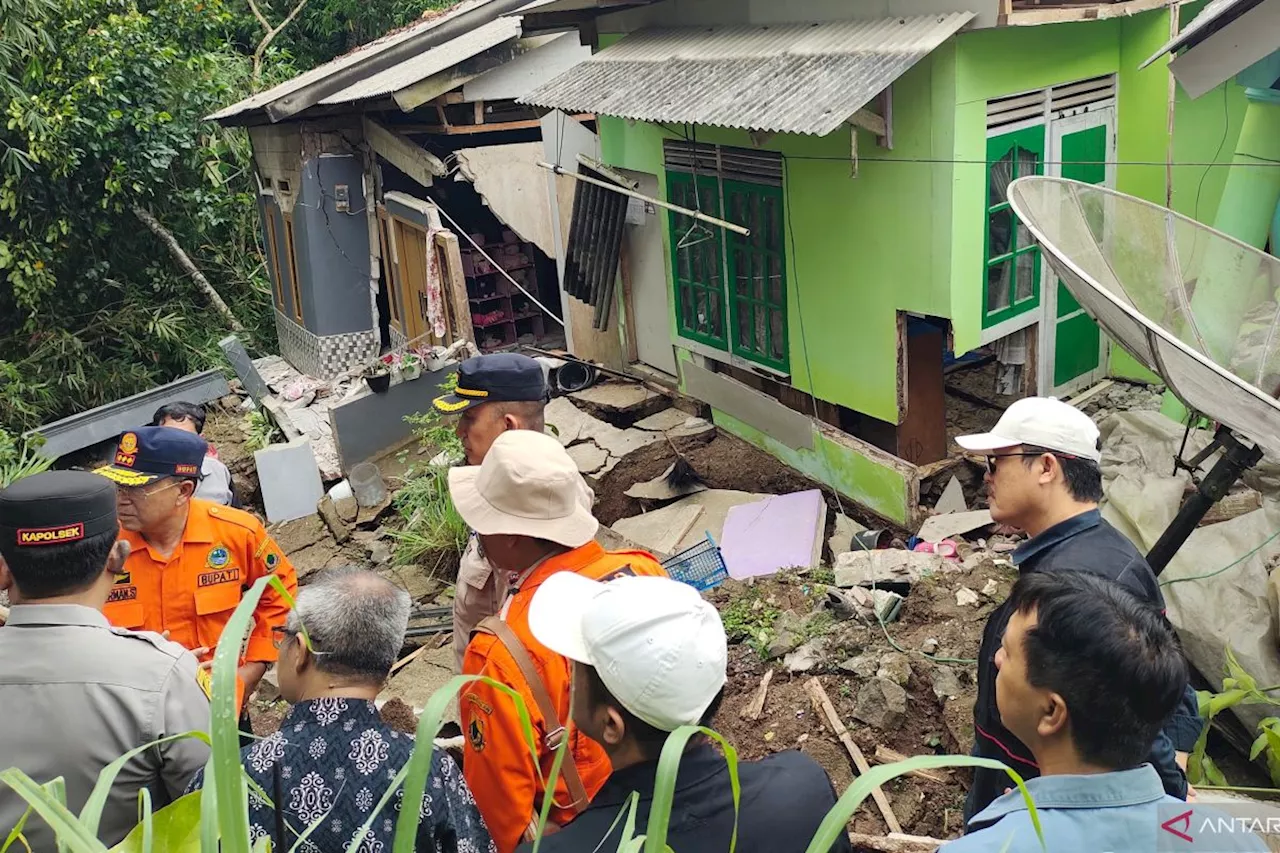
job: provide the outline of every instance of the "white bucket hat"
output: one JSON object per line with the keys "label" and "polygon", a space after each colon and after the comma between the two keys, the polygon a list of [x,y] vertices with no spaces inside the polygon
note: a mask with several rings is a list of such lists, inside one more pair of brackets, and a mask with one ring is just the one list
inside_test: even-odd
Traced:
{"label": "white bucket hat", "polygon": [[576,549],[593,539],[599,524],[592,514],[590,493],[573,461],[556,438],[530,430],[509,430],[496,439],[479,466],[456,467],[449,471],[450,493],[458,513],[471,528],[481,535],[507,534],[534,537]]}
{"label": "white bucket hat", "polygon": [[661,731],[673,731],[683,725],[696,725],[726,683],[727,639],[718,611],[690,586],[665,577],[624,576],[608,582],[596,581],[568,571],[553,574],[535,591],[528,614],[530,629],[536,639],[554,652],[594,668],[606,688],[625,709]]}

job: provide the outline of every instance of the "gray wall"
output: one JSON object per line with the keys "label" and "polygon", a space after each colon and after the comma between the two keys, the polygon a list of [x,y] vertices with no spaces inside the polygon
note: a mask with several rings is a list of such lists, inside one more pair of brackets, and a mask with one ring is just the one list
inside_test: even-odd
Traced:
{"label": "gray wall", "polygon": [[402,444],[411,437],[413,427],[403,419],[408,415],[431,412],[433,399],[443,393],[439,387],[456,369],[454,365],[435,372],[424,372],[418,379],[392,386],[386,393],[365,395],[330,410],[330,423],[339,453],[342,470],[347,473],[352,465],[374,458]]}
{"label": "gray wall", "polygon": [[[352,155],[319,155],[303,162],[301,187],[294,211],[295,247],[302,294],[304,326],[320,336],[374,329],[368,274],[370,249],[362,179],[362,163]],[[345,184],[348,188],[349,210],[340,213],[335,207],[335,187]]]}

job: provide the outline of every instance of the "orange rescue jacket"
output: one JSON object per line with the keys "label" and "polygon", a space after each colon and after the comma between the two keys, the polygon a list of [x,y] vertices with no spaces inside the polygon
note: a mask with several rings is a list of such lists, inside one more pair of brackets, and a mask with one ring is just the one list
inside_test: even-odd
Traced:
{"label": "orange rescue jacket", "polygon": [[[293,596],[297,592],[296,572],[257,518],[247,512],[192,498],[182,540],[168,558],[156,553],[136,531],[122,531],[121,537],[133,548],[113,589],[103,613],[113,625],[130,629],[169,633],[169,638],[189,649],[208,647],[212,652],[244,592],[261,577],[274,572]],[[267,587],[255,611],[255,623],[241,657],[241,662],[274,662],[277,657],[271,628],[284,625],[290,606],[274,588]],[[242,701],[242,685],[237,685],[237,705]]]}
{"label": "orange rescue jacket", "polygon": [[[607,552],[595,541],[538,564],[521,584],[513,585],[501,616],[513,633],[522,641],[559,713],[560,720],[544,720],[518,665],[495,636],[474,633],[464,655],[463,674],[487,676],[518,691],[530,715],[538,752],[538,770],[534,766],[515,705],[507,695],[484,683],[474,682],[464,688],[460,698],[461,721],[465,737],[463,773],[500,853],[512,853],[543,802],[545,787],[541,780],[549,776],[555,753],[546,746],[546,736],[562,725],[569,730],[569,756],[575,763],[588,797],[594,797],[612,771],[604,749],[572,726],[570,698],[572,663],[538,643],[528,627],[528,607],[536,588],[555,572],[572,571],[599,581],[624,574],[664,577],[666,573],[652,555],[641,551]],[[549,821],[561,827],[576,815],[563,775],[558,780]]]}

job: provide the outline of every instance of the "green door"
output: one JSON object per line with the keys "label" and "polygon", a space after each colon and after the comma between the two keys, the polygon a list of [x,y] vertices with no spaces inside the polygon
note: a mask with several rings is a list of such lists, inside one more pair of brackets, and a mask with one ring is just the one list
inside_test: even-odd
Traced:
{"label": "green door", "polygon": [[[1064,392],[1095,381],[1101,365],[1101,334],[1098,326],[1084,311],[1065,286],[1059,280],[1056,285],[1056,309],[1054,313],[1054,358],[1052,372],[1053,392]],[[1092,184],[1107,184],[1107,163],[1110,159],[1112,132],[1110,119],[1113,113],[1109,108],[1056,122],[1053,132],[1058,144],[1061,177]]]}

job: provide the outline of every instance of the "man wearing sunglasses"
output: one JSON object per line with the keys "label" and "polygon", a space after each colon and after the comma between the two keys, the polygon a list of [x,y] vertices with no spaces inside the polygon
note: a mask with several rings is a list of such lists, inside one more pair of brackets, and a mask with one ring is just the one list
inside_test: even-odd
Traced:
{"label": "man wearing sunglasses", "polygon": [[[1165,605],[1154,574],[1135,545],[1101,517],[1098,506],[1103,496],[1099,429],[1085,413],[1054,398],[1025,398],[1010,406],[990,433],[957,437],[956,442],[965,450],[985,456],[989,509],[995,522],[1024,531],[1029,537],[1011,556],[1020,573],[1065,571],[1090,572],[1118,583],[1163,612]],[[1002,725],[995,692],[997,668],[994,662],[1012,613],[1006,601],[989,615],[979,650],[974,755],[1002,760],[1027,779],[1040,773],[1030,750]],[[1147,760],[1158,770],[1167,793],[1185,800],[1189,790],[1175,751],[1189,752],[1198,736],[1200,725],[1194,691],[1187,685],[1179,710],[1159,734]],[[977,768],[965,805],[965,821],[985,808],[1010,786],[1005,773]]]}
{"label": "man wearing sunglasses", "polygon": [[[122,538],[132,549],[103,612],[118,627],[163,633],[207,661],[244,592],[263,576],[275,573],[292,595],[298,587],[294,570],[257,518],[248,513],[192,497],[208,445],[199,435],[171,427],[143,427],[123,434],[112,463],[95,471],[116,483]],[[283,625],[290,608],[276,590],[268,586],[255,610],[255,624],[242,653],[236,693],[241,708],[277,655],[272,642],[272,627]]]}

